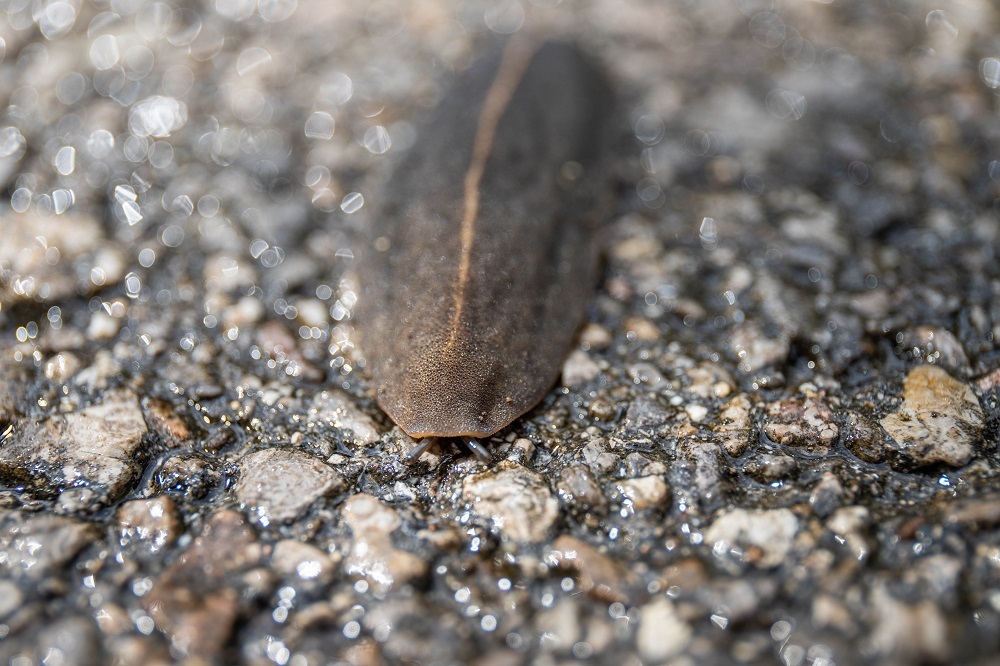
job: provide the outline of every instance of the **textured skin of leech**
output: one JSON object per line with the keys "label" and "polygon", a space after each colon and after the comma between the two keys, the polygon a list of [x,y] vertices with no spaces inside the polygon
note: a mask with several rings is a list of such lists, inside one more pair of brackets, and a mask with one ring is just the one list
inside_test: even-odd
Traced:
{"label": "textured skin of leech", "polygon": [[593,139],[606,117],[599,104],[607,90],[599,76],[572,47],[551,43],[538,47],[512,41],[494,68],[464,79],[443,103],[436,122],[429,124],[402,162],[386,199],[386,214],[373,220],[373,238],[385,237],[392,251],[378,250],[366,268],[370,285],[359,309],[365,346],[378,387],[377,400],[388,415],[412,437],[487,437],[536,405],[553,384],[593,286],[596,253],[588,233],[565,208],[567,194],[557,189],[552,175],[569,159],[587,165],[596,160]]}

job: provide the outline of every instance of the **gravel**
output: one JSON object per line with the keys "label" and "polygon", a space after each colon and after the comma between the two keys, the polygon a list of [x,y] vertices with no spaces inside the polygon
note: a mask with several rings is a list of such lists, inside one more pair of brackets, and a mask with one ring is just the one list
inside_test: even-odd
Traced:
{"label": "gravel", "polygon": [[[7,2],[0,12],[0,251],[0,662],[65,664],[590,663],[848,664],[993,663],[1000,650],[1000,261],[999,10],[990,0],[943,3],[616,2],[223,0],[195,3]],[[573,39],[606,70],[619,95],[600,280],[560,380],[534,409],[482,443],[493,459],[483,463],[458,442],[439,441],[414,462],[406,456],[416,445],[377,408],[355,312],[367,230],[393,183],[386,178],[459,73],[511,33],[541,28]]]}

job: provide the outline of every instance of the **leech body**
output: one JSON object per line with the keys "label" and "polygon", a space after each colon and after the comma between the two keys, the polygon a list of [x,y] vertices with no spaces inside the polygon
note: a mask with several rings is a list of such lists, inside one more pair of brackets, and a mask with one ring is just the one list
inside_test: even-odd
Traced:
{"label": "leech body", "polygon": [[[612,104],[610,91],[594,68],[571,46],[559,43],[533,44],[515,39],[508,43],[499,60],[475,65],[440,107],[436,119],[422,131],[391,179],[382,209],[374,218],[372,240],[362,264],[363,296],[359,306],[365,352],[374,377],[379,405],[410,437],[487,437],[535,406],[555,382],[594,285],[597,254],[592,236],[596,226],[594,186]],[[482,458],[486,450],[476,442],[470,449]]]}

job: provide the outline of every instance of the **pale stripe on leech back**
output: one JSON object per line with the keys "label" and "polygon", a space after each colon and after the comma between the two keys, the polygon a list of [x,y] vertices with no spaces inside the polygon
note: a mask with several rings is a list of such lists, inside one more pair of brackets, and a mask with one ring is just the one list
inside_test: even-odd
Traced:
{"label": "pale stripe on leech back", "polygon": [[530,40],[515,38],[510,41],[505,49],[495,77],[484,98],[483,105],[478,118],[470,164],[464,179],[464,202],[460,231],[460,256],[457,280],[454,290],[454,303],[446,348],[451,348],[457,340],[470,273],[471,252],[478,220],[480,187],[487,162],[494,145],[498,126],[521,80],[525,70],[536,48]]}

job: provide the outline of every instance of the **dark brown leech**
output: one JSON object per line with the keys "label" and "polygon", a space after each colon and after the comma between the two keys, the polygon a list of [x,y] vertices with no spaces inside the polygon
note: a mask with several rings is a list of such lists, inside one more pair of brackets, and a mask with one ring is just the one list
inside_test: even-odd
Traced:
{"label": "dark brown leech", "polygon": [[573,46],[549,42],[536,49],[517,39],[509,43],[500,59],[475,66],[441,105],[436,120],[425,128],[396,171],[383,208],[374,221],[371,250],[362,263],[363,298],[359,305],[366,354],[376,383],[378,404],[412,437],[486,437],[498,431],[535,405],[553,385],[591,293],[595,268],[593,194],[612,97],[602,78]]}

